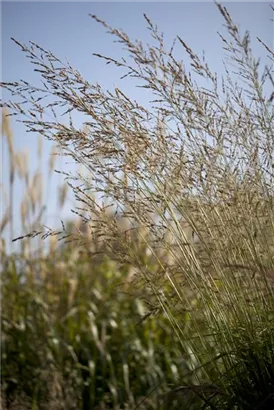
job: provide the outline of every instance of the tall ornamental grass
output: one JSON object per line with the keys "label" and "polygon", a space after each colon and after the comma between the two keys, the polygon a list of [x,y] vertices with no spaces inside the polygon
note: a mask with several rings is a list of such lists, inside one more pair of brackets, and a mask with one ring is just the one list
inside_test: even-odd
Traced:
{"label": "tall ornamental grass", "polygon": [[[153,42],[146,46],[139,41],[133,41],[123,32],[113,28],[95,16],[90,16],[122,44],[126,56],[119,60],[96,53],[99,58],[122,69],[124,77],[130,77],[154,96],[150,108],[143,107],[119,89],[105,92],[101,85],[88,83],[77,70],[62,62],[50,52],[33,43],[28,46],[16,42],[41,74],[43,85],[39,89],[26,82],[4,83],[3,87],[12,93],[13,100],[4,104],[15,114],[19,114],[29,131],[35,131],[59,144],[64,152],[86,168],[88,175],[66,176],[78,202],[75,212],[80,216],[90,236],[99,239],[106,255],[114,255],[118,264],[130,264],[134,273],[131,279],[136,288],[141,286],[153,312],[160,310],[167,316],[174,336],[180,340],[182,355],[192,366],[193,384],[183,378],[162,398],[167,409],[181,401],[182,407],[187,399],[188,408],[249,409],[268,409],[273,407],[273,313],[274,243],[273,206],[274,170],[273,101],[270,86],[274,86],[270,67],[265,67],[252,55],[249,32],[242,35],[224,6],[217,4],[226,26],[227,35],[219,34],[229,61],[225,67],[226,75],[222,77],[211,71],[205,57],[201,57],[178,35],[170,49],[166,47],[163,35],[146,15],[145,17]],[[86,245],[85,235],[67,232],[65,225],[62,231],[35,231],[32,235],[58,236],[79,246]],[[136,248],[131,246],[134,234],[148,247],[153,266],[145,261]],[[73,126],[73,110],[86,115],[85,132]],[[110,222],[109,209],[130,224],[124,231],[120,229],[115,218]],[[269,62],[273,61],[274,55],[270,47],[257,39],[269,54]],[[62,111],[71,117],[69,123],[61,122]],[[89,249],[90,254],[96,254],[97,250]],[[190,73],[186,67],[188,62],[191,68]]]}
{"label": "tall ornamental grass", "polygon": [[[9,143],[8,160],[13,177],[8,179],[3,189],[8,199],[16,197],[16,203],[9,202],[1,220],[1,247],[0,251],[1,269],[1,408],[10,410],[43,409],[93,409],[122,408],[159,409],[162,405],[162,395],[183,377],[192,380],[190,365],[181,355],[181,343],[174,336],[163,314],[152,315],[145,295],[141,288],[136,298],[136,287],[129,282],[133,272],[129,264],[118,266],[114,260],[105,256],[99,240],[92,240],[78,218],[67,222],[67,228],[72,232],[79,232],[87,237],[85,247],[79,248],[58,241],[55,236],[50,237],[49,246],[45,247],[42,238],[24,238],[17,249],[6,246],[13,226],[13,216],[20,209],[21,223],[14,219],[14,227],[24,230],[41,227],[47,216],[47,211],[42,197],[37,195],[35,180],[36,171],[31,169],[26,162],[27,153],[15,150],[12,129],[7,112],[3,111],[2,129],[4,141]],[[54,157],[49,157],[49,172],[41,174],[40,184],[47,187],[51,182]],[[65,185],[61,185],[56,191],[59,211],[67,201]],[[137,245],[141,256],[146,258],[147,251],[136,237],[133,246]],[[15,187],[19,180],[24,189],[21,198]],[[97,255],[91,255],[90,249],[96,249]],[[52,155],[57,150],[53,146]],[[124,229],[121,221],[116,221]],[[38,140],[38,149],[42,141]]]}

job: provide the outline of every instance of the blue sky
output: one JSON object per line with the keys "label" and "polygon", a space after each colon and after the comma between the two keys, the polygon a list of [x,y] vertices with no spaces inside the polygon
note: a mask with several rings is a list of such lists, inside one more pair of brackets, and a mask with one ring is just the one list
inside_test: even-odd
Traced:
{"label": "blue sky", "polygon": [[[199,55],[205,49],[207,60],[214,71],[222,72],[222,61],[224,57],[221,41],[217,34],[217,30],[224,34],[223,19],[213,2],[64,2],[7,2],[1,3],[2,9],[2,81],[11,82],[22,79],[39,84],[39,75],[33,72],[33,67],[20,49],[9,38],[13,37],[24,44],[31,40],[50,50],[58,57],[63,60],[67,58],[73,67],[80,71],[83,76],[92,83],[98,82],[106,89],[112,89],[116,86],[120,87],[141,104],[147,104],[150,96],[137,88],[132,80],[119,80],[123,72],[91,55],[96,52],[117,58],[123,54],[121,45],[113,42],[114,38],[105,32],[104,28],[91,19],[88,14],[95,14],[115,28],[122,28],[131,38],[141,40],[145,43],[150,42],[149,33],[146,29],[146,23],[143,17],[144,12],[164,32],[167,45],[170,46],[174,37],[179,34]],[[249,30],[251,34],[254,54],[266,60],[266,52],[255,40],[258,36],[271,47],[273,46],[273,15],[268,2],[229,2],[224,4],[242,31]],[[37,135],[26,134],[23,125],[17,123],[12,118],[12,125],[16,149],[28,149],[32,170],[36,169],[37,163],[36,147]],[[60,182],[60,177],[56,175],[52,180],[46,203],[48,210],[47,224],[54,227],[56,222],[62,217],[70,217],[69,204],[64,210],[62,216],[56,207],[56,187]],[[42,168],[46,167],[52,143],[44,141],[44,158]],[[2,171],[5,183],[7,172],[6,147],[2,142],[3,158]],[[62,160],[57,169],[72,170],[72,165]],[[15,236],[21,235],[19,219],[16,224]],[[16,197],[21,198],[20,185],[16,184]],[[77,125],[81,126],[80,117]],[[8,96],[4,91],[3,98]]]}

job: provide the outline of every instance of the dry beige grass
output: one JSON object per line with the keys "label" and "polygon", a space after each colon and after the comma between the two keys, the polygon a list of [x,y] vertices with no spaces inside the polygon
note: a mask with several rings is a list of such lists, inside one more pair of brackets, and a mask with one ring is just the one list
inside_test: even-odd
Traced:
{"label": "dry beige grass", "polygon": [[[178,35],[172,49],[166,49],[163,36],[145,15],[146,22],[157,46],[145,46],[138,41],[133,41],[123,32],[113,28],[95,16],[91,16],[122,44],[130,59],[123,58],[119,61],[96,53],[99,58],[124,70],[124,75],[134,78],[140,86],[150,90],[154,97],[153,105],[148,110],[117,89],[105,92],[100,85],[89,83],[68,64],[64,64],[50,52],[31,42],[29,46],[15,42],[41,68],[41,75],[56,106],[69,115],[74,109],[88,116],[84,129],[75,129],[71,116],[69,125],[59,119],[51,105],[50,109],[42,97],[37,103],[18,107],[12,102],[6,103],[10,109],[28,119],[26,127],[55,142],[64,153],[86,169],[88,177],[80,173],[69,179],[68,183],[76,198],[75,214],[81,218],[93,240],[92,249],[86,249],[95,255],[101,251],[123,263],[129,263],[136,274],[134,279],[150,290],[153,310],[162,309],[168,315],[173,330],[194,355],[197,368],[203,364],[203,355],[194,342],[185,341],[184,329],[174,310],[184,315],[187,310],[207,358],[216,359],[215,345],[229,352],[235,342],[232,329],[245,326],[245,335],[251,342],[254,338],[254,326],[260,328],[262,315],[271,311],[273,303],[273,290],[271,276],[274,266],[274,214],[273,209],[274,187],[274,113],[272,101],[265,86],[267,80],[273,83],[270,67],[260,67],[260,62],[251,54],[249,33],[242,35],[224,6],[217,4],[225,22],[229,37],[220,36],[227,54],[234,66],[235,75],[226,65],[226,77],[219,79],[203,58],[199,57]],[[88,240],[80,228],[71,234],[64,225],[61,231],[34,232],[33,238],[40,234],[44,238],[54,235],[66,241],[73,241],[80,246],[88,245]],[[1,85],[24,100],[28,100],[29,87],[20,83]],[[192,71],[188,72],[184,62],[174,57],[174,46],[178,48],[191,63]],[[116,217],[127,221],[128,226],[122,231]],[[203,337],[201,318],[204,322],[209,338]],[[31,87],[31,92],[40,97],[42,90]],[[46,114],[51,111],[56,114],[50,122]],[[272,62],[274,55],[269,47],[265,46]],[[199,77],[208,85],[199,87]],[[113,209],[116,218],[109,218]],[[145,257],[147,247],[150,255]],[[216,373],[221,370],[216,364]],[[43,61],[37,56],[43,54]]]}
{"label": "dry beige grass", "polygon": [[[48,163],[48,175],[46,176],[46,170],[37,169],[36,171],[30,170],[29,158],[29,154],[27,150],[17,151],[14,146],[14,138],[11,126],[9,114],[7,108],[2,109],[2,137],[6,139],[8,148],[9,177],[6,185],[2,187],[3,196],[5,195],[8,199],[5,205],[5,209],[1,217],[0,226],[0,231],[2,235],[3,247],[6,239],[11,244],[14,237],[14,214],[21,215],[21,220],[17,222],[17,229],[21,221],[21,229],[22,234],[35,230],[40,230],[44,219],[45,201],[47,199],[44,195],[44,188],[50,184],[50,179],[56,165],[56,160],[58,153],[56,146],[53,146]],[[41,241],[35,244],[29,238],[25,238],[20,249],[24,252],[32,252],[38,249],[42,252],[44,245]],[[67,183],[62,183],[57,191],[57,198],[59,195],[58,213],[64,207],[67,196]],[[40,135],[37,142],[37,153],[41,163],[42,161],[42,139]],[[17,193],[15,183],[20,183],[24,190],[22,198],[17,198]],[[9,228],[9,236],[5,233]],[[8,246],[9,251],[14,248]]]}
{"label": "dry beige grass", "polygon": [[[66,107],[67,114],[76,109],[90,117],[84,128],[76,130],[71,119],[69,127],[59,121],[56,114],[53,121],[45,121],[47,108],[43,103],[43,98],[33,106],[20,107],[20,113],[28,118],[27,127],[54,141],[64,153],[87,169],[88,179],[80,173],[69,184],[79,204],[75,211],[97,241],[101,239],[105,253],[115,253],[121,262],[129,261],[151,283],[153,275],[130,245],[133,231],[143,227],[150,233],[141,238],[159,264],[161,272],[172,271],[164,277],[175,288],[180,300],[184,300],[175,278],[178,272],[185,271],[192,286],[213,284],[218,279],[229,286],[226,267],[242,265],[262,273],[268,285],[266,272],[273,268],[273,149],[273,107],[264,94],[263,86],[267,77],[272,81],[270,71],[267,67],[259,80],[259,62],[253,57],[249,45],[249,34],[241,35],[224,6],[218,5],[226,24],[230,39],[220,36],[229,57],[239,68],[235,77],[231,76],[227,67],[227,77],[219,81],[208,65],[178,36],[177,43],[189,58],[195,75],[207,80],[208,88],[201,88],[184,66],[184,62],[175,59],[172,49],[166,51],[162,35],[145,15],[148,27],[159,47],[146,48],[139,42],[132,42],[125,33],[112,28],[96,17],[91,16],[121,42],[134,61],[130,65],[126,59],[119,61],[97,54],[101,58],[124,69],[125,75],[132,76],[155,95],[155,105],[151,110],[145,109],[117,88],[112,92],[104,92],[100,86],[90,84],[68,65],[59,70],[60,61],[50,52],[31,42],[30,48],[15,41],[43,70],[41,75],[48,85],[51,95],[60,99],[55,103]],[[87,239],[80,232],[70,235],[64,227],[63,231],[43,233],[44,237],[55,234],[83,245]],[[27,100],[28,91],[16,83],[1,85]],[[128,220],[129,227],[122,232],[115,219],[110,221],[110,210]],[[39,195],[30,180],[28,196],[33,210]],[[253,275],[245,275],[246,287],[254,286]],[[60,188],[60,205],[65,200],[65,188]],[[43,52],[44,63],[35,56],[37,52]],[[170,256],[164,261],[158,256],[167,252]],[[238,82],[245,78],[247,92]],[[50,173],[54,167],[52,155],[49,166]],[[16,105],[8,103],[10,109],[16,111]],[[77,86],[73,95],[70,90]],[[58,90],[62,81],[62,92]]]}

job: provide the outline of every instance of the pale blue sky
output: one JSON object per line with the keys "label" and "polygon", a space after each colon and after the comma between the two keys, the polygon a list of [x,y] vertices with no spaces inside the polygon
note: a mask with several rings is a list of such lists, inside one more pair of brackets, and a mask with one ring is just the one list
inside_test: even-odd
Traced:
{"label": "pale blue sky", "polygon": [[[91,55],[96,52],[117,58],[123,54],[121,45],[113,42],[114,38],[105,32],[104,28],[92,20],[88,14],[95,14],[115,28],[122,28],[131,38],[141,40],[145,43],[150,41],[143,12],[164,32],[167,45],[171,45],[173,38],[179,35],[199,54],[205,49],[208,62],[214,71],[221,72],[224,54],[221,41],[217,34],[217,30],[224,34],[223,19],[213,2],[109,2],[4,2],[2,6],[2,81],[11,82],[22,79],[35,83],[39,82],[39,75],[33,72],[34,67],[19,48],[9,38],[13,37],[24,44],[31,40],[48,49],[61,59],[67,59],[90,83],[99,82],[106,89],[119,86],[140,103],[147,104],[150,96],[142,90],[135,88],[133,80],[118,80],[123,73],[119,69],[105,63]],[[258,36],[271,47],[273,46],[273,23],[269,20],[274,17],[268,2],[232,2],[224,4],[243,33],[247,28],[251,33],[254,54],[266,59],[266,52],[255,40]],[[36,144],[37,136],[25,133],[23,125],[16,123],[14,117],[12,124],[16,149],[24,147],[29,150],[32,168],[36,170]],[[52,216],[47,219],[47,224],[54,227],[55,223],[60,217],[56,207],[55,188],[61,177],[55,176],[51,183],[51,190],[47,199],[48,214]],[[49,142],[44,144],[44,167],[47,162],[51,146]],[[6,174],[6,148],[2,143],[3,157],[2,171]],[[15,236],[21,235],[19,221],[15,230]],[[62,168],[66,170],[72,168],[63,161]],[[70,215],[69,206],[65,210],[65,216]],[[18,197],[20,198],[20,187],[16,186]],[[2,97],[7,98],[6,91]]]}

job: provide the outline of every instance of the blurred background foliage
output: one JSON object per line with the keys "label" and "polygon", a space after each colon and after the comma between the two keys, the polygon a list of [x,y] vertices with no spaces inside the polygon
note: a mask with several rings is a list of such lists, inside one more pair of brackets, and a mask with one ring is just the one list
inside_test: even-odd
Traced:
{"label": "blurred background foliage", "polygon": [[[129,264],[119,264],[105,255],[100,242],[90,238],[84,226],[77,222],[77,218],[66,222],[66,230],[81,232],[86,237],[85,246],[75,248],[74,244],[60,242],[54,237],[50,237],[48,248],[40,238],[23,238],[18,251],[8,252],[5,245],[13,236],[14,225],[12,211],[18,204],[21,209],[21,234],[41,229],[45,215],[43,200],[40,190],[44,181],[37,181],[37,173],[31,176],[24,159],[26,154],[14,151],[12,132],[7,111],[3,110],[2,137],[7,139],[9,146],[10,173],[9,186],[5,187],[9,201],[1,222],[2,330],[1,334],[2,356],[1,376],[2,380],[2,409],[78,409],[133,408],[139,404],[139,408],[159,408],[161,394],[181,379],[191,381],[190,366],[182,355],[182,346],[169,324],[168,318],[156,308],[153,316],[153,298],[149,306],[143,288],[138,289],[130,280],[134,273]],[[14,184],[16,178],[22,179],[26,189],[20,205],[19,198],[14,199]],[[59,210],[66,200],[66,184],[59,188]],[[148,253],[140,243],[140,257],[153,264]],[[54,156],[49,161],[49,175],[54,170]],[[138,247],[138,237],[132,238],[132,247]],[[91,255],[90,248],[99,250],[97,256]],[[118,221],[123,229],[124,221]]]}

